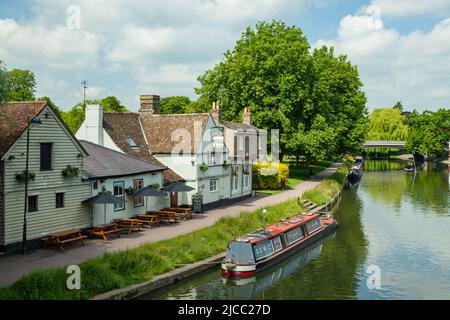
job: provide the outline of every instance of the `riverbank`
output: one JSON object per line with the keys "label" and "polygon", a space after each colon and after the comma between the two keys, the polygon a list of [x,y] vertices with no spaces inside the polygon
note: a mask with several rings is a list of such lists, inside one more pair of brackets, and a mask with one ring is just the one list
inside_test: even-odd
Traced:
{"label": "riverbank", "polygon": [[[262,207],[249,213],[242,213],[234,217],[223,217],[211,226],[167,240],[144,244],[136,248],[116,252],[106,253],[99,257],[84,262],[79,265],[81,272],[81,290],[67,290],[66,285],[67,273],[64,267],[53,268],[34,272],[24,276],[8,288],[0,289],[0,298],[9,299],[87,299],[104,292],[147,281],[154,277],[187,264],[194,263],[215,255],[223,251],[228,241],[237,236],[261,227],[261,219]],[[291,199],[280,204],[265,207],[268,212],[267,223],[274,222],[292,214],[299,210],[298,204],[296,200]],[[342,172],[346,173],[347,169],[342,166],[330,179],[335,179],[342,176]]]}

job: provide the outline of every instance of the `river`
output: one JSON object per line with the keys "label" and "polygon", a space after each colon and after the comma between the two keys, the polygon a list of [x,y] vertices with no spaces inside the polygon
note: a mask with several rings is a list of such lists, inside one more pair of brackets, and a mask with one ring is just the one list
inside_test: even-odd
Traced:
{"label": "river", "polygon": [[445,165],[433,163],[420,168],[416,174],[403,172],[404,163],[399,161],[371,160],[365,162],[365,171],[358,187],[344,190],[339,206],[335,213],[339,226],[335,234],[317,243],[305,251],[297,254],[260,273],[255,277],[239,281],[222,279],[218,267],[193,278],[185,280],[144,297],[141,299],[450,299],[450,191],[449,168]]}

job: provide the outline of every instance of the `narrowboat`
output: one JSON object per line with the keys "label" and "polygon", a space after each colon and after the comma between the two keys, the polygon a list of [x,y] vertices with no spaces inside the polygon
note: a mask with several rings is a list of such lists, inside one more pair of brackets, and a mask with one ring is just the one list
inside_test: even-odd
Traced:
{"label": "narrowboat", "polygon": [[229,243],[226,256],[221,264],[221,272],[224,277],[236,277],[241,278],[254,276],[256,272],[265,268],[285,258],[298,251],[307,247],[313,243],[331,233],[336,229],[337,223],[333,216],[329,213],[325,212],[320,212],[316,213],[298,213],[288,218],[246,235],[242,237],[239,237]]}
{"label": "narrowboat", "polygon": [[363,172],[363,158],[361,157],[356,157],[356,159],[353,165],[350,167],[348,175],[348,180],[352,182],[354,182],[360,180],[361,177]]}

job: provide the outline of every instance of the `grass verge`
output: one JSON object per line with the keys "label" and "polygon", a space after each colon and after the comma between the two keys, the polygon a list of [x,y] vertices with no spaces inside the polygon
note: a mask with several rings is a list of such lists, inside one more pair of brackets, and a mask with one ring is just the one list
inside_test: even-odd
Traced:
{"label": "grass verge", "polygon": [[323,180],[319,185],[312,189],[304,192],[301,199],[307,199],[312,201],[319,205],[323,205],[331,202],[334,197],[340,189],[341,189],[347,175],[350,164],[345,162],[331,177]]}
{"label": "grass verge", "polygon": [[[105,254],[96,258],[88,260],[80,264],[81,274],[81,290],[68,290],[66,286],[68,275],[65,267],[53,268],[36,271],[24,276],[9,287],[0,289],[0,299],[87,299],[104,292],[149,280],[153,277],[174,269],[183,264],[187,264],[202,260],[224,251],[228,242],[235,237],[262,227],[262,209],[247,213],[242,213],[238,216],[222,218],[213,225],[172,239],[142,245],[136,248]],[[287,217],[299,211],[299,205],[294,199],[286,202],[266,208],[268,213],[266,222],[271,223]],[[340,169],[330,178],[325,180],[315,189],[317,193],[328,195],[337,190],[334,185],[343,181],[341,176],[344,171]]]}

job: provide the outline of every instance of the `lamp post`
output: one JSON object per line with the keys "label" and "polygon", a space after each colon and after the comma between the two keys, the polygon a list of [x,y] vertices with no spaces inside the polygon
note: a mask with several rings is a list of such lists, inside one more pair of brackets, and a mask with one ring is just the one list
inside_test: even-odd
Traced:
{"label": "lamp post", "polygon": [[30,132],[30,128],[32,123],[38,124],[42,123],[40,119],[36,117],[32,117],[31,121],[29,116],[27,122],[28,123],[27,132],[26,156],[25,181],[25,193],[24,204],[23,227],[23,232],[22,249],[22,253],[26,255],[26,250],[27,228],[27,222],[28,202],[28,189],[29,167],[29,146]]}

